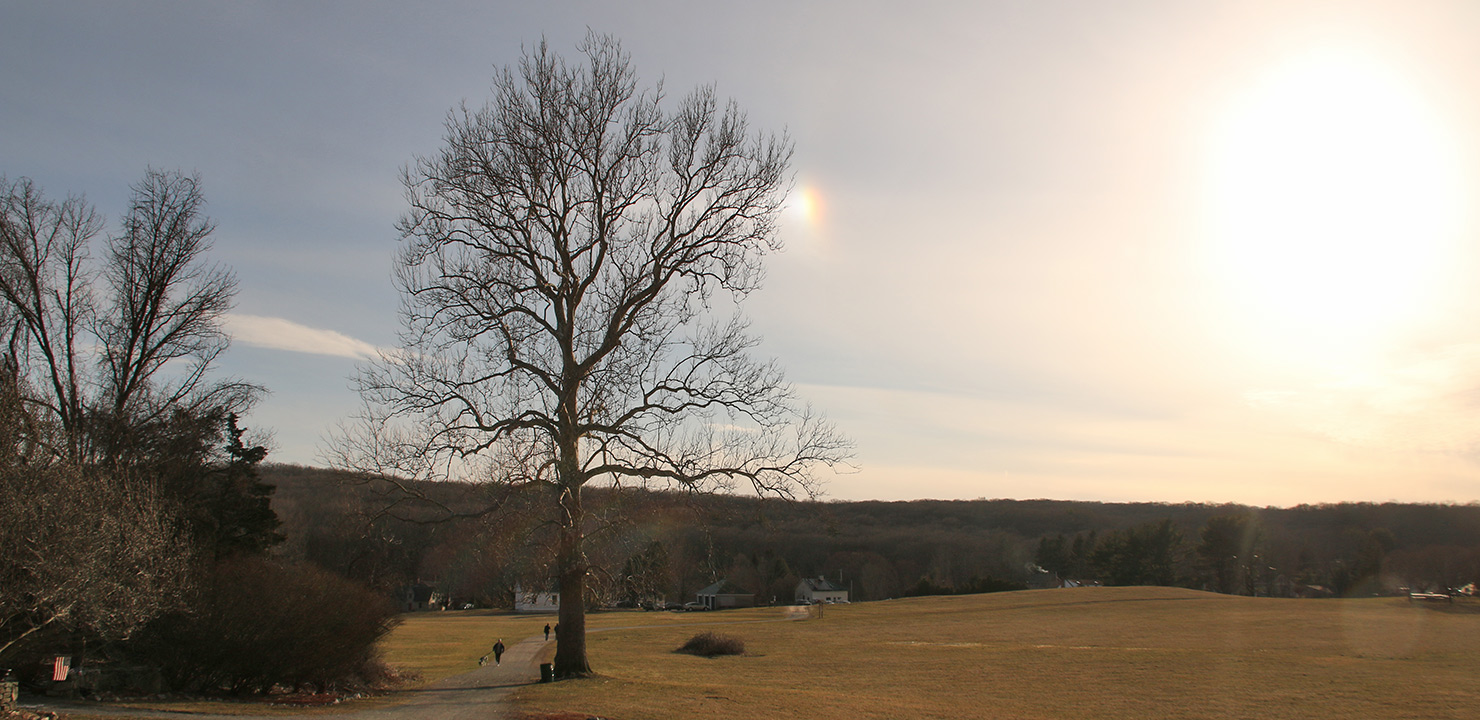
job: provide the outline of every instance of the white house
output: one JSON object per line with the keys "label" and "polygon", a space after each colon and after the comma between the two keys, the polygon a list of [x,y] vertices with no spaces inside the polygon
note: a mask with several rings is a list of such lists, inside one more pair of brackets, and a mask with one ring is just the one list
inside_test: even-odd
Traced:
{"label": "white house", "polygon": [[849,590],[823,577],[802,579],[797,586],[795,599],[799,602],[805,600],[812,603],[825,602],[849,602]]}
{"label": "white house", "polygon": [[560,593],[556,592],[532,591],[526,592],[517,583],[514,589],[514,611],[518,613],[554,613],[559,611],[559,605]]}

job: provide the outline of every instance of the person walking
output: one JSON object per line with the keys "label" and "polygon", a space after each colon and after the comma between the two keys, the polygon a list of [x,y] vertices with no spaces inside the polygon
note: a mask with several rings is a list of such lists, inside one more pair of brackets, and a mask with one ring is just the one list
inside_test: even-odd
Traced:
{"label": "person walking", "polygon": [[551,630],[551,626],[547,623],[544,627],[544,633],[546,642],[550,639]]}
{"label": "person walking", "polygon": [[501,657],[505,651],[505,647],[501,639],[498,639],[492,649],[496,665],[501,664]]}

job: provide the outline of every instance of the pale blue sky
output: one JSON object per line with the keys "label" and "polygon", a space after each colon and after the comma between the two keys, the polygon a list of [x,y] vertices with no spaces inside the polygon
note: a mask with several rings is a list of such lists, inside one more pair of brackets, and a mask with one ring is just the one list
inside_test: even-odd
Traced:
{"label": "pale blue sky", "polygon": [[[709,81],[748,110],[755,126],[791,133],[799,192],[813,201],[813,212],[788,215],[785,253],[771,259],[769,281],[748,305],[756,327],[803,393],[857,440],[859,472],[830,480],[833,498],[994,497],[1289,503],[1347,500],[1480,500],[1480,321],[1474,169],[1480,167],[1480,6],[1467,2],[1188,2],[730,3],[0,2],[0,175],[31,177],[51,195],[84,194],[114,221],[146,166],[199,172],[217,227],[214,256],[240,276],[234,345],[220,368],[272,390],[246,424],[274,431],[274,460],[314,464],[324,431],[357,405],[347,383],[358,356],[395,341],[397,299],[388,277],[402,203],[398,168],[437,147],[448,108],[487,99],[491,72],[543,37],[568,54],[589,28],[621,37],[645,81],[663,80],[672,95]],[[1314,185],[1342,188],[1322,211],[1356,219],[1346,225],[1269,214],[1259,190],[1304,171],[1283,159],[1322,139],[1327,125],[1354,131],[1337,183],[1315,174],[1283,193]],[[1222,236],[1241,227],[1316,227],[1334,240],[1297,253],[1303,238],[1265,232],[1265,244]],[[1412,201],[1375,220],[1368,216],[1399,186],[1454,200],[1441,206]],[[1454,171],[1365,160],[1376,145],[1395,149],[1382,157],[1438,157]],[[1375,261],[1334,271],[1330,259],[1359,244]],[[1277,129],[1306,116],[1321,119],[1314,140]],[[1338,271],[1356,279],[1346,284],[1280,281]],[[1255,170],[1230,175],[1217,158],[1253,156]],[[1418,215],[1448,218],[1441,228],[1407,223]]]}

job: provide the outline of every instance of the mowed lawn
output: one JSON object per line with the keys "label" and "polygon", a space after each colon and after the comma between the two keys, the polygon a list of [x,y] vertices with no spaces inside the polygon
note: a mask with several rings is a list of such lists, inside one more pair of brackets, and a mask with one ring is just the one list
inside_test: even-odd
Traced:
{"label": "mowed lawn", "polygon": [[543,625],[556,623],[554,615],[514,615],[484,610],[411,613],[402,615],[402,621],[381,643],[380,649],[387,663],[409,676],[411,686],[415,687],[449,676],[476,670],[478,659],[491,651],[492,645],[501,638],[508,648],[529,637],[543,634]]}
{"label": "mowed lawn", "polygon": [[[779,609],[734,610],[715,613],[616,613],[591,615],[590,654],[599,678],[527,687],[516,695],[521,707],[530,711],[573,712],[621,720],[715,718],[1064,718],[1472,718],[1480,709],[1480,606],[1413,607],[1405,599],[1307,600],[1232,597],[1170,588],[1086,588],[898,600],[826,607],[823,617],[789,622]],[[673,653],[687,638],[706,629],[738,636],[747,643],[745,656],[706,659]]]}

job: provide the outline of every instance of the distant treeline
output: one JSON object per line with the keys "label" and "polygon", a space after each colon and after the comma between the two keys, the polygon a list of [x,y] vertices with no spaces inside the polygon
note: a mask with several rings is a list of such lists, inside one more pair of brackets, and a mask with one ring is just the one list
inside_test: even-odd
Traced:
{"label": "distant treeline", "polygon": [[[597,491],[587,497],[606,524],[593,528],[594,606],[621,601],[692,601],[694,592],[722,577],[757,594],[758,602],[789,602],[800,578],[824,576],[851,589],[854,600],[1051,586],[1065,581],[1181,586],[1229,593],[1292,596],[1370,594],[1405,587],[1444,590],[1480,580],[1480,506],[1348,503],[1277,508],[1226,505],[1020,500],[861,502],[799,502],[671,493]],[[423,499],[385,511],[392,493],[374,483],[346,483],[332,471],[281,465],[264,468],[264,479],[278,486],[273,505],[284,522],[285,552],[390,592],[420,580],[460,603],[507,607],[516,585],[528,589],[547,585],[549,550],[540,519],[525,506],[482,486],[449,483],[419,487]],[[458,513],[477,516],[440,522],[424,521]],[[501,502],[501,511],[482,512]]]}

